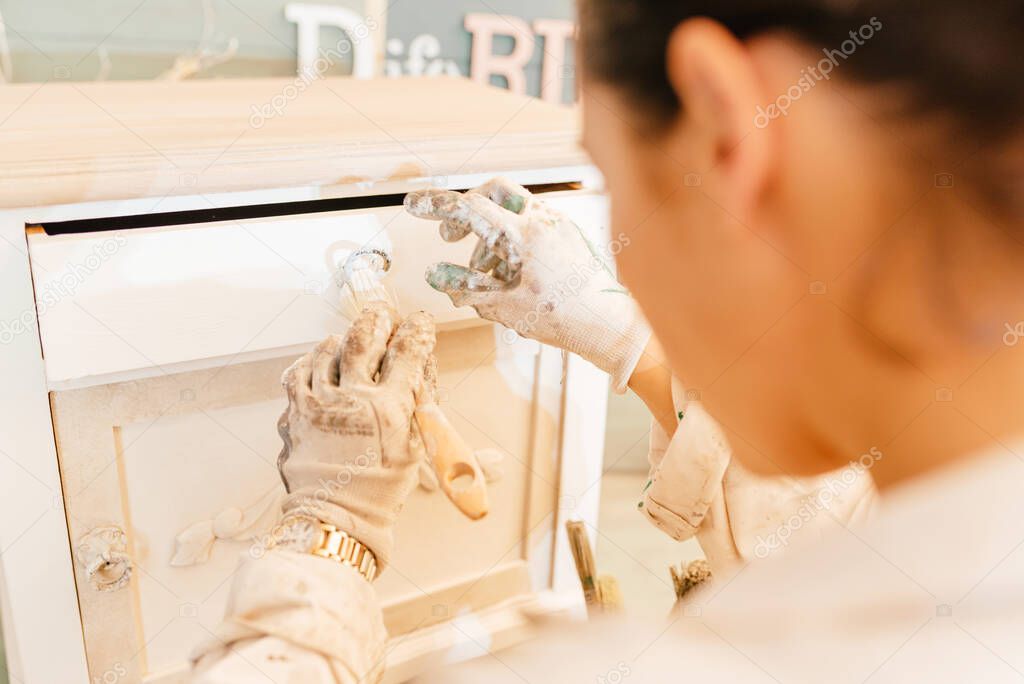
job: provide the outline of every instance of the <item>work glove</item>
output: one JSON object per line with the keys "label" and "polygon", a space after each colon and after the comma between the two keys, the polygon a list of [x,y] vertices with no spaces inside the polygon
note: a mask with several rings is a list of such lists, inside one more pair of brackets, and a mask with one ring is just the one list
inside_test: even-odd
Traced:
{"label": "work glove", "polygon": [[412,419],[416,396],[435,381],[433,355],[435,327],[429,314],[414,313],[400,323],[394,310],[381,303],[369,306],[353,323],[347,334],[328,337],[284,372],[283,380],[289,403],[277,426],[285,445],[277,463],[288,494],[284,504],[284,513],[309,515],[339,528],[369,548],[376,558],[379,571],[386,567],[393,545],[392,527],[408,496],[418,481],[418,469],[423,456],[422,442]]}
{"label": "work glove", "polygon": [[650,474],[638,507],[647,520],[677,541],[696,537],[718,582],[725,580],[750,562],[793,545],[815,541],[838,528],[858,525],[871,514],[876,496],[872,481],[859,462],[824,475],[799,478],[784,476],[761,476],[749,471],[734,459],[724,429],[706,412],[699,400],[688,400],[682,384],[673,379],[673,400],[680,420],[672,436],[667,434],[656,421],[652,421],[649,456]]}
{"label": "work glove", "polygon": [[441,220],[440,234],[448,242],[458,241],[472,233],[480,239],[467,267],[449,263],[434,264],[427,272],[427,281],[433,288],[448,295],[455,306],[471,305],[481,317],[504,325],[522,336],[573,352],[610,374],[616,391],[623,392],[651,334],[629,293],[624,289],[595,248],[569,218],[540,201],[527,190],[502,178],[465,193],[435,189],[410,193],[405,199],[405,209],[415,217]]}
{"label": "work glove", "polygon": [[[714,514],[713,507],[721,493],[723,478],[731,460],[731,452],[722,430],[697,402],[693,402],[687,409],[674,434],[669,438],[656,421],[652,421],[649,477],[639,508],[643,515],[655,526],[677,541],[689,539],[705,526],[706,516]],[[720,524],[728,521],[714,520]]]}

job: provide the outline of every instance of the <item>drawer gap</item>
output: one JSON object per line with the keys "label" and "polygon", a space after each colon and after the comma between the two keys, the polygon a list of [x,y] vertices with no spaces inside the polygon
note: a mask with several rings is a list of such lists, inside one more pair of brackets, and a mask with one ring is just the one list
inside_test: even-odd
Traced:
{"label": "drawer gap", "polygon": [[[40,230],[51,236],[151,228],[171,225],[198,224],[225,221],[234,221],[282,216],[357,210],[399,206],[403,202],[404,194],[375,195],[253,205],[244,205],[196,210],[177,211],[48,222],[26,225],[26,229],[32,232]],[[582,182],[563,182],[531,185],[524,186],[534,194],[582,189]]]}

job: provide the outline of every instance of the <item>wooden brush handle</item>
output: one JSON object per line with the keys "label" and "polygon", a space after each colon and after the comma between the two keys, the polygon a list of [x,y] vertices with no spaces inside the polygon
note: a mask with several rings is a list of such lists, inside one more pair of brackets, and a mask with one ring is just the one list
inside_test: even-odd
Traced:
{"label": "wooden brush handle", "polygon": [[[441,488],[458,509],[472,520],[478,520],[487,514],[489,505],[485,478],[472,450],[451,424],[436,403],[422,403],[416,408],[415,415],[427,453],[433,463]],[[473,478],[467,486],[454,486],[455,481],[466,476]]]}

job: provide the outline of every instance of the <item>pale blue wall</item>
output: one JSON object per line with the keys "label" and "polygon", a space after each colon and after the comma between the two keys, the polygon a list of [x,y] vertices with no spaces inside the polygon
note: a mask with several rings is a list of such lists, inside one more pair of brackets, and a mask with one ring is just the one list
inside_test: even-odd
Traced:
{"label": "pale blue wall", "polygon": [[[93,80],[101,67],[97,47],[104,47],[111,60],[110,79],[152,78],[168,68],[176,55],[195,49],[203,30],[202,0],[0,0],[0,10],[8,26],[7,33],[13,55],[15,81],[43,81],[54,77],[56,66],[75,80]],[[295,73],[296,29],[284,16],[285,0],[214,0],[218,46],[235,36],[240,44],[237,58],[210,70],[204,77],[287,75]],[[466,13],[505,13],[531,21],[537,18],[571,18],[574,0],[392,0],[388,20],[388,38],[399,38],[405,43],[421,33],[430,33],[440,38],[444,58],[454,60],[462,73],[468,73],[470,35],[462,26]],[[537,92],[541,45],[527,72],[530,92]],[[363,0],[323,0],[317,4],[344,6],[361,13]],[[338,43],[340,32],[324,28],[322,45]],[[350,65],[341,62],[335,73],[345,73]],[[507,41],[497,40],[497,51],[507,49]]]}
{"label": "pale blue wall", "polygon": [[[396,0],[389,18],[389,36],[401,38],[406,41],[421,33],[429,33],[439,37],[444,51],[444,57],[455,61],[462,72],[468,74],[471,36],[463,27],[463,18],[468,13],[503,14],[519,17],[529,22],[537,18],[568,19],[573,17],[575,3],[571,0],[487,0],[483,2],[471,0]],[[533,60],[527,70],[528,92],[536,94],[539,88],[540,64],[543,48],[542,41],[538,41]],[[495,52],[507,52],[511,46],[511,40],[497,37],[495,41]],[[566,54],[568,64],[574,63],[572,49],[567,49]]]}

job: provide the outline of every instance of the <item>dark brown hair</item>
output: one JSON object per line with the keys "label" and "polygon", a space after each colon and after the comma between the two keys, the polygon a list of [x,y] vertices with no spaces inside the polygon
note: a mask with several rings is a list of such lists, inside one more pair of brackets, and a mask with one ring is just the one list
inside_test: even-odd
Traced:
{"label": "dark brown hair", "polygon": [[702,16],[719,21],[741,40],[769,32],[787,32],[821,50],[837,49],[862,27],[876,23],[882,27],[839,68],[844,77],[873,83],[902,85],[919,111],[949,114],[971,139],[992,140],[1019,133],[1024,105],[1024,59],[1020,53],[1024,40],[1024,0],[766,0],[580,0],[583,70],[596,79],[620,88],[641,107],[646,119],[656,125],[669,121],[682,107],[668,81],[665,66],[667,44],[674,27],[690,18]]}

